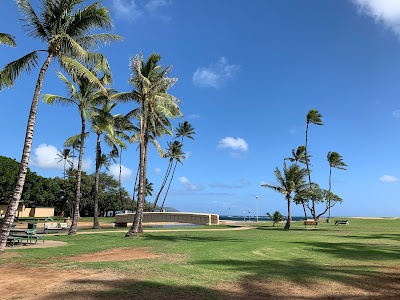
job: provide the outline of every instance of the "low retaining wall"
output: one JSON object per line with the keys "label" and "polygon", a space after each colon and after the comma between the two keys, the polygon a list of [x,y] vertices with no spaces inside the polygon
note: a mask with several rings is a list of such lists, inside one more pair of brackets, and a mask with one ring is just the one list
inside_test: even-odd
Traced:
{"label": "low retaining wall", "polygon": [[[215,214],[190,213],[178,212],[143,212],[143,222],[146,223],[172,222],[183,223],[188,223],[202,225],[219,225],[219,215]],[[128,223],[132,223],[134,219],[135,213],[127,213],[125,214],[117,214],[115,217],[115,223],[120,226]]]}

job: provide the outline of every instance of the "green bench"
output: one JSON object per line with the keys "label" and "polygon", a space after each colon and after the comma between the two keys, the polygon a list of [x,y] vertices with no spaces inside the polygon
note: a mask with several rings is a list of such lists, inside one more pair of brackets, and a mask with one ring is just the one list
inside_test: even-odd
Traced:
{"label": "green bench", "polygon": [[8,236],[7,239],[7,243],[11,244],[11,245],[13,248],[16,243],[22,244],[22,238],[20,237],[12,236]]}
{"label": "green bench", "polygon": [[335,223],[335,225],[341,225],[339,224],[344,225],[349,225],[349,224],[348,220],[336,220]]}

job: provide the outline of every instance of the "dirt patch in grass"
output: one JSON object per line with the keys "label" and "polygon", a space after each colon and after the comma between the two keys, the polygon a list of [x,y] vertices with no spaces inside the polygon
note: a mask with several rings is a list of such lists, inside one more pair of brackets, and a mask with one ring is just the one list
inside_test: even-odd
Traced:
{"label": "dirt patch in grass", "polygon": [[150,252],[144,249],[115,248],[115,249],[108,250],[99,252],[70,257],[67,259],[82,262],[88,262],[109,261],[120,261],[142,259],[150,259],[159,257],[159,255]]}
{"label": "dirt patch in grass", "polygon": [[[38,248],[44,248],[57,247],[67,245],[67,243],[65,242],[49,240],[45,240],[44,242],[39,240],[36,244],[27,244],[25,243],[21,245],[16,245],[12,247],[7,247],[7,253],[4,253],[6,254],[10,253],[9,252],[9,250],[14,250]],[[4,254],[2,255],[2,257],[5,257]]]}

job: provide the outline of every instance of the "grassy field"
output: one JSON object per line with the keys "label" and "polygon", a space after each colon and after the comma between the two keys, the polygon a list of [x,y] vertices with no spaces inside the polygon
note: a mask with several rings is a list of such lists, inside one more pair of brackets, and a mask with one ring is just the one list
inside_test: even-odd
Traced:
{"label": "grassy field", "polygon": [[[332,223],[321,223],[316,229],[312,226],[305,229],[301,222],[294,222],[291,230],[287,231],[283,230],[283,223],[272,226],[271,222],[261,223],[249,230],[227,230],[230,226],[216,227],[225,230],[206,231],[199,227],[188,228],[184,231],[164,231],[148,229],[141,237],[136,239],[124,238],[124,233],[110,230],[96,234],[81,234],[74,236],[59,235],[45,238],[68,243],[61,247],[31,249],[27,246],[20,250],[8,250],[19,255],[0,256],[0,264],[17,264],[26,268],[46,268],[54,272],[67,270],[72,274],[80,270],[109,274],[110,281],[105,289],[95,285],[91,299],[128,299],[133,293],[144,296],[142,299],[273,299],[277,298],[288,299],[374,299],[379,296],[388,299],[400,299],[400,219],[382,219],[376,220],[350,219],[350,226],[342,225],[336,226]],[[72,259],[81,256],[119,248],[134,250],[138,249],[158,256],[150,259],[119,260],[117,252],[109,254],[109,259],[105,261],[82,261]],[[76,299],[84,299],[86,289],[74,291]],[[62,299],[62,294],[54,294],[53,298]],[[85,281],[78,284],[90,284]]]}

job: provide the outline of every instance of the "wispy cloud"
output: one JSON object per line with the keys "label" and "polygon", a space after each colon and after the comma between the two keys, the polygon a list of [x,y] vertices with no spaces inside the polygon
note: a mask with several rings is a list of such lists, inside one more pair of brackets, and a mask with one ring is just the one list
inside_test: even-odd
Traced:
{"label": "wispy cloud", "polygon": [[391,30],[400,37],[400,1],[396,0],[352,0],[357,5],[359,12],[373,18],[377,23],[381,23],[385,26]]}
{"label": "wispy cloud", "polygon": [[248,151],[248,146],[247,142],[244,139],[240,138],[226,137],[219,141],[219,142],[217,147],[220,149],[227,149],[225,148],[231,149],[235,151],[246,152]]}
{"label": "wispy cloud", "polygon": [[158,175],[162,173],[162,172],[161,168],[155,168],[154,171],[155,174]]}
{"label": "wispy cloud", "polygon": [[197,191],[201,189],[201,186],[194,184],[187,178],[182,176],[183,177],[179,177],[179,179],[180,183],[184,186],[187,191]]}
{"label": "wispy cloud", "polygon": [[398,182],[400,179],[398,177],[390,175],[384,175],[380,177],[379,180],[383,182]]}
{"label": "wispy cloud", "polygon": [[[132,178],[133,171],[123,165],[121,167],[121,181],[124,182]],[[108,173],[112,176],[117,180],[119,179],[120,169],[120,165],[118,164],[114,164],[110,166],[109,169]]]}
{"label": "wispy cloud", "polygon": [[126,21],[134,22],[148,15],[154,18],[157,18],[168,22],[172,18],[162,13],[162,9],[170,5],[172,1],[164,0],[150,0],[144,3],[144,1],[130,0],[113,0],[112,7],[116,17]]}
{"label": "wispy cloud", "polygon": [[[63,160],[59,162],[60,159],[58,155],[59,151],[55,146],[46,144],[41,144],[36,148],[35,148],[31,156],[30,161],[30,165],[44,169],[64,169],[64,162]],[[92,161],[89,159],[83,159],[82,168],[83,171],[88,171],[91,169]],[[78,161],[76,157],[74,160],[74,166],[76,169]]]}
{"label": "wispy cloud", "polygon": [[400,110],[399,109],[392,112],[393,117],[398,118],[400,118]]}
{"label": "wispy cloud", "polygon": [[212,87],[218,89],[224,86],[228,81],[232,79],[239,70],[239,66],[237,65],[229,64],[225,57],[220,57],[216,63],[212,64],[207,67],[199,67],[194,73],[192,79],[194,85],[201,87]]}

